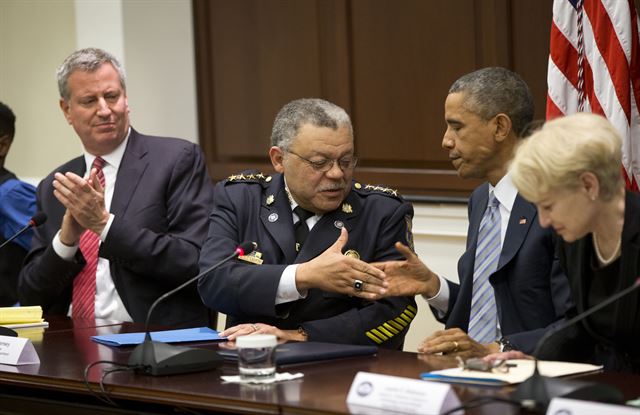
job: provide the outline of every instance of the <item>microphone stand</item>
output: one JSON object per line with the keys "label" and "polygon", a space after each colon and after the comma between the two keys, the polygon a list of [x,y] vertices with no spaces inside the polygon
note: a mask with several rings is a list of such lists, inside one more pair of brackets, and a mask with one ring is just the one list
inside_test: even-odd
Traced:
{"label": "microphone stand", "polygon": [[[30,228],[39,226],[43,224],[47,219],[47,215],[43,212],[40,211],[35,214],[29,221],[26,226],[22,228],[16,233],[6,240],[0,245],[0,249],[1,249],[21,235]],[[2,326],[0,326],[0,335],[3,336],[17,337],[18,335],[16,331],[12,329]]]}
{"label": "microphone stand", "polygon": [[143,343],[136,347],[129,358],[128,365],[136,367],[137,372],[155,376],[182,373],[187,373],[212,369],[220,366],[223,362],[223,358],[214,350],[170,345],[162,342],[153,341],[148,328],[151,315],[156,306],[165,299],[179,291],[228,261],[242,255],[247,251],[252,252],[256,247],[255,242],[244,242],[229,256],[223,259],[174,289],[160,296],[150,307],[145,322],[145,337]]}
{"label": "microphone stand", "polygon": [[538,412],[545,412],[552,398],[558,396],[581,399],[620,402],[623,398],[619,390],[611,386],[597,383],[553,378],[543,376],[539,373],[537,356],[548,339],[552,336],[580,321],[599,310],[611,304],[640,287],[640,277],[631,286],[615,294],[604,301],[579,314],[557,327],[549,330],[540,338],[533,353],[534,359],[534,372],[529,378],[518,386],[512,396],[515,400],[519,401],[524,408]]}

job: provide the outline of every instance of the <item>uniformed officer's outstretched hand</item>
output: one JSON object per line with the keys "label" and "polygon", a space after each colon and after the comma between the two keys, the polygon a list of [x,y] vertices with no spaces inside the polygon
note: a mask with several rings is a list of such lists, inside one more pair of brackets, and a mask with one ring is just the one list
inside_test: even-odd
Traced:
{"label": "uniformed officer's outstretched hand", "polygon": [[372,300],[378,299],[385,295],[386,291],[385,273],[361,260],[343,255],[342,251],[348,240],[348,231],[343,227],[340,235],[335,243],[319,256],[308,262],[300,264],[296,272],[296,285],[298,290],[302,292],[312,288],[317,288],[325,291],[346,294]]}
{"label": "uniformed officer's outstretched hand", "polygon": [[405,296],[424,295],[428,297],[433,297],[439,292],[440,286],[440,280],[437,275],[428,268],[409,247],[397,241],[394,247],[407,259],[403,261],[391,261],[372,263],[371,265],[384,272],[386,276],[387,288],[385,296]]}

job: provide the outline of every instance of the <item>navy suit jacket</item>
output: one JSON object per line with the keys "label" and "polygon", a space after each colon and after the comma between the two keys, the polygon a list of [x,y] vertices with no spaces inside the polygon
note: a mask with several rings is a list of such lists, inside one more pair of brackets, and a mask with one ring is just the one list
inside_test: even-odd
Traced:
{"label": "navy suit jacket", "polygon": [[[552,230],[540,228],[535,206],[517,195],[511,213],[497,269],[489,278],[495,293],[499,319],[502,335],[519,350],[529,353],[533,351],[538,340],[549,326],[563,318],[566,312],[571,306],[570,291],[568,281],[555,254],[556,235]],[[442,318],[434,311],[435,316],[449,328],[457,327],[467,332],[470,318],[474,265],[479,226],[487,206],[489,193],[487,182],[474,190],[468,203],[469,224],[467,240],[467,248],[458,263],[459,284],[448,281],[450,296],[448,312]]]}
{"label": "navy suit jacket", "polygon": [[240,260],[232,261],[206,275],[198,284],[203,301],[210,307],[228,315],[227,325],[261,322],[285,329],[305,328],[309,340],[338,343],[373,344],[388,348],[401,348],[405,334],[417,310],[413,297],[394,297],[371,302],[356,297],[313,289],[309,290],[306,298],[275,306],[276,293],[282,273],[287,265],[311,260],[325,251],[338,239],[342,225],[349,231],[348,242],[342,251],[355,250],[365,262],[401,259],[394,246],[395,242],[411,243],[410,225],[413,214],[412,206],[383,187],[369,187],[355,183],[341,207],[324,215],[311,230],[300,252],[296,256],[292,211],[285,189],[283,175],[265,176],[261,174],[244,173],[217,184],[215,191],[215,202],[210,221],[209,234],[201,252],[200,265],[202,271],[230,254],[240,242],[247,240],[257,242],[262,261],[259,265]]}
{"label": "navy suit jacket", "polygon": [[[99,256],[110,260],[110,271],[116,288],[129,314],[135,322],[144,322],[150,305],[161,295],[179,285],[197,274],[199,251],[206,235],[208,214],[213,200],[213,186],[207,173],[202,154],[198,146],[184,140],[141,135],[132,129],[117,175],[110,211],[115,217],[105,241],[100,245]],[[51,245],[52,239],[61,226],[65,208],[54,196],[52,184],[54,172],[73,172],[83,177],[86,169],[84,158],[80,156],[59,167],[41,182],[37,191],[37,208],[48,215],[48,221],[36,230],[19,282],[19,298],[22,305],[42,305],[45,314],[67,314],[71,298],[73,280],[86,263],[79,249],[73,261],[65,261],[56,254]],[[196,286],[187,288],[157,305],[151,322],[181,326],[201,325],[208,323],[208,312],[198,297]]]}

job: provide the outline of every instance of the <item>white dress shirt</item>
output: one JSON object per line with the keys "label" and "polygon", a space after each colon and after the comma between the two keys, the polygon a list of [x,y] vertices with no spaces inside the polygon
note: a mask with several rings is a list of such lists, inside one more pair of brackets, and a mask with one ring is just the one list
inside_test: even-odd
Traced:
{"label": "white dress shirt", "polygon": [[[517,190],[512,182],[509,173],[499,181],[495,187],[489,184],[489,194],[492,190],[495,196],[500,203],[499,208],[499,213],[501,217],[501,235],[500,243],[502,248],[505,238],[510,216],[517,194]],[[446,279],[438,274],[440,281],[440,291],[434,296],[429,298],[423,296],[430,306],[434,307],[438,313],[440,317],[444,316],[448,311],[450,292]]]}
{"label": "white dress shirt", "polygon": [[[97,266],[96,279],[95,318],[119,321],[133,321],[126,309],[116,289],[110,271],[109,260],[99,257]],[[102,170],[105,178],[104,200],[106,210],[109,211],[114,191],[117,175],[126,147],[131,129],[130,128],[125,139],[112,153],[101,156],[106,162]],[[64,245],[60,240],[60,230],[54,237],[52,244],[54,251],[64,260],[71,261],[79,248],[77,244],[73,246]],[[84,157],[87,171],[85,178],[89,176],[95,156],[90,154],[84,150]],[[105,240],[115,217],[111,212],[108,221],[100,236],[100,244]],[[69,311],[69,317],[73,313],[71,304]]]}
{"label": "white dress shirt", "polygon": [[[286,267],[283,272],[280,279],[276,294],[275,305],[295,301],[299,299],[306,298],[307,294],[306,289],[302,294],[297,290],[295,277],[297,268],[300,264],[293,264]],[[305,220],[310,231],[320,219],[323,215],[314,215]],[[292,198],[290,198],[293,221],[295,225],[300,219],[293,211],[298,205]],[[286,186],[286,178],[285,180],[285,188]]]}

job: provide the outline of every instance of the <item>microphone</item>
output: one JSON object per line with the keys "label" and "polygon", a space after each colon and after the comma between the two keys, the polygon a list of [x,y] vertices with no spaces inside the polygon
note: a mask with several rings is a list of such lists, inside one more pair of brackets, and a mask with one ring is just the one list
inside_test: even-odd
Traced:
{"label": "microphone", "polygon": [[158,304],[170,296],[181,290],[230,260],[254,251],[257,247],[256,242],[245,241],[237,247],[234,253],[223,259],[174,289],[162,295],[150,306],[145,323],[145,337],[143,343],[137,346],[132,353],[127,364],[135,366],[138,372],[155,376],[202,371],[216,368],[223,363],[223,359],[216,351],[199,348],[192,348],[180,346],[173,346],[162,342],[152,341],[148,326],[153,311]]}
{"label": "microphone", "polygon": [[551,399],[558,396],[576,399],[591,400],[610,402],[622,402],[623,398],[621,392],[612,386],[590,382],[544,377],[538,371],[538,355],[549,338],[555,334],[579,322],[599,310],[617,301],[640,287],[640,276],[631,286],[611,296],[600,303],[580,313],[562,324],[547,331],[539,340],[533,353],[535,361],[534,374],[517,387],[512,397],[527,409],[545,413]]}
{"label": "microphone", "polygon": [[46,222],[47,216],[45,213],[40,211],[35,214],[29,221],[27,225],[25,226],[12,236],[0,245],[0,249],[18,237],[30,228],[39,226]]}
{"label": "microphone", "polygon": [[[25,226],[12,236],[1,244],[0,245],[0,249],[1,249],[12,241],[18,237],[30,228],[39,226],[47,221],[47,216],[44,212],[40,211],[35,214],[29,221],[27,225]],[[0,335],[6,336],[17,337],[17,332],[14,330],[0,325]]]}

